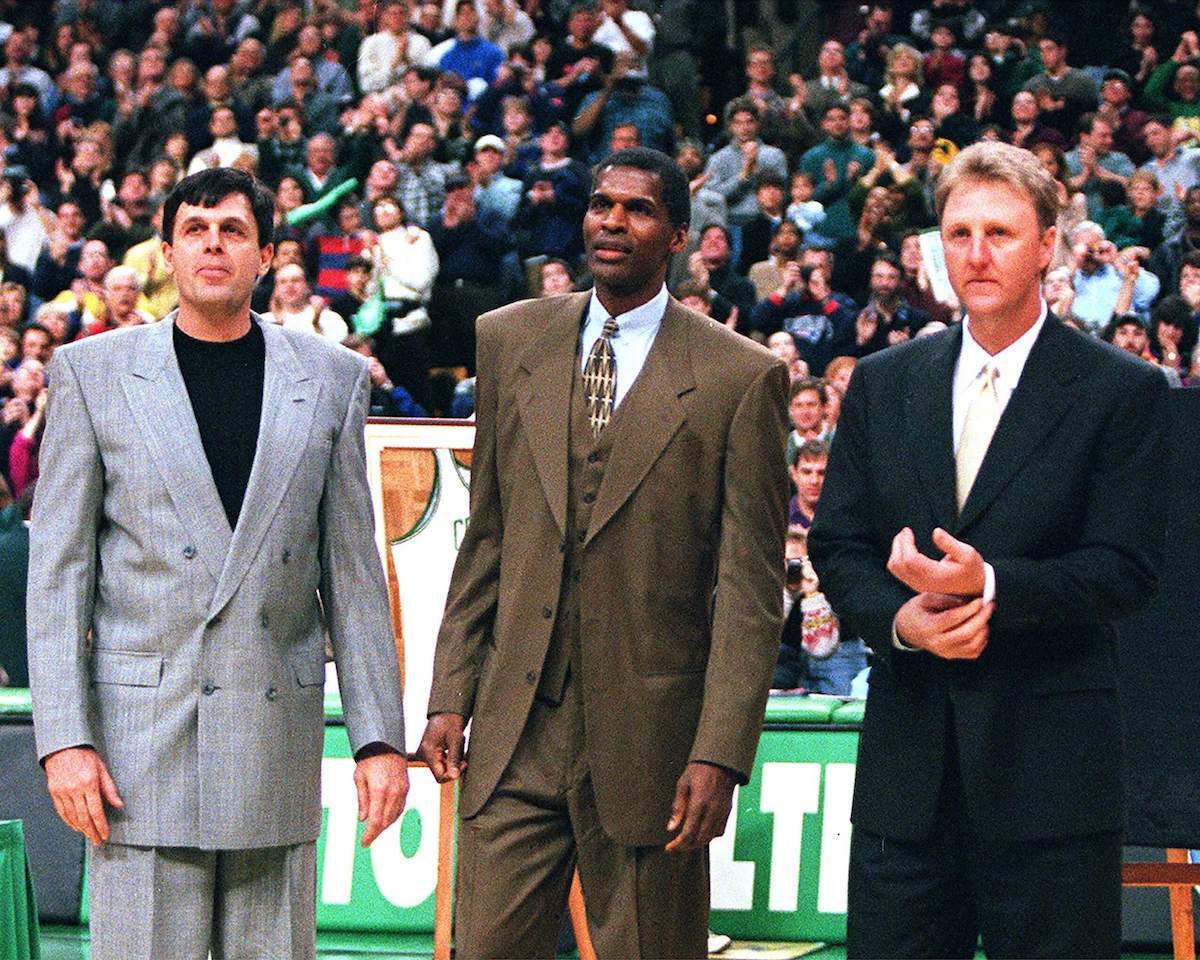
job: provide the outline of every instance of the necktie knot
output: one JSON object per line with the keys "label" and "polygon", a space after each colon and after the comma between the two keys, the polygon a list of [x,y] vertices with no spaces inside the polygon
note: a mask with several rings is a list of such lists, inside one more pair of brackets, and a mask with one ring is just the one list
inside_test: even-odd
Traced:
{"label": "necktie knot", "polygon": [[605,320],[602,330],[601,337],[614,338],[619,332],[619,325],[615,318],[610,317]]}

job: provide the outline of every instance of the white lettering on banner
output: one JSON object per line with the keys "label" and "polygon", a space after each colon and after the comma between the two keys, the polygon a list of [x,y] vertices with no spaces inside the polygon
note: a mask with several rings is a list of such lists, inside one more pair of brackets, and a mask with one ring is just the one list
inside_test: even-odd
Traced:
{"label": "white lettering on banner", "polygon": [[820,808],[821,763],[764,763],[761,772],[762,780],[760,806],[763,812],[774,814],[772,836],[768,910],[781,912],[795,912],[798,904],[800,869],[804,815],[817,813]]}
{"label": "white lettering on banner", "polygon": [[747,911],[753,909],[753,888],[755,872],[754,861],[738,861],[734,859],[734,851],[740,787],[735,787],[731,809],[724,834],[710,842],[710,885],[711,907],[715,910]]}
{"label": "white lettering on banner", "polygon": [[[440,788],[426,769],[412,769],[405,813],[376,839],[370,847],[372,868],[377,887],[385,899],[398,908],[414,908],[425,902],[435,891],[437,878],[438,824]],[[401,845],[401,826],[405,817],[420,816],[420,835],[418,847],[411,857],[404,854]]]}
{"label": "white lettering on banner", "polygon": [[353,781],[355,762],[352,758],[327,758],[322,759],[321,803],[329,812],[326,825],[321,898],[321,902],[327,904],[347,904],[351,901],[357,829],[357,791]]}
{"label": "white lettering on banner", "polygon": [[845,914],[847,909],[847,889],[851,831],[850,814],[856,767],[853,763],[831,763],[825,766],[825,781],[822,805],[823,814],[817,907],[818,913]]}

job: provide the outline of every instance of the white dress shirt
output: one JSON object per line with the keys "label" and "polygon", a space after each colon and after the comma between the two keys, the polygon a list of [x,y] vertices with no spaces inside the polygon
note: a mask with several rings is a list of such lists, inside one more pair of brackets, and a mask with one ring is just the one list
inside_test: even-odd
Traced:
{"label": "white dress shirt", "polygon": [[[979,380],[988,364],[996,369],[996,377],[994,383],[1001,416],[1006,408],[1017,386],[1031,351],[1044,325],[1048,310],[1046,302],[1042,300],[1038,320],[1015,341],[994,355],[987,352],[971,334],[969,317],[964,319],[962,341],[954,373],[952,387],[952,403],[953,443],[956,454],[960,444],[971,396],[979,390]],[[995,574],[992,565],[985,561],[982,599],[985,604],[995,599]],[[902,650],[914,650],[899,639],[893,625],[893,645]]]}
{"label": "white dress shirt", "polygon": [[[630,311],[614,317],[618,325],[618,331],[611,341],[616,360],[617,374],[613,410],[618,407],[641,371],[658,332],[668,304],[669,296],[665,284],[652,299]],[[605,322],[610,316],[593,290],[582,332],[580,366],[582,372],[594,343],[600,337]]]}

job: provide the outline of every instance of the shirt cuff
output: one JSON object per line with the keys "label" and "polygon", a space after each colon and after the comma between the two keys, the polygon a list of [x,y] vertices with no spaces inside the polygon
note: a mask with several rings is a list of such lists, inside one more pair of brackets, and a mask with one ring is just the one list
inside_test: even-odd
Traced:
{"label": "shirt cuff", "polygon": [[990,563],[984,562],[984,576],[985,580],[982,595],[982,601],[985,605],[994,601],[995,597],[996,589],[995,570]]}

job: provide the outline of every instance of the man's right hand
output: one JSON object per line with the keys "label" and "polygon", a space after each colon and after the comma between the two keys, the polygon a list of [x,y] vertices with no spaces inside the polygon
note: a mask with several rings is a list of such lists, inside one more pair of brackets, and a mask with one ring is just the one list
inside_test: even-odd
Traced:
{"label": "man's right hand", "polygon": [[109,839],[109,829],[104,810],[104,801],[121,810],[124,805],[113,780],[97,752],[92,747],[72,747],[55,752],[46,758],[43,765],[47,778],[49,792],[59,815],[68,826],[81,833],[97,846]]}
{"label": "man's right hand", "polygon": [[901,641],[911,647],[924,650],[944,659],[977,659],[986,647],[989,637],[988,622],[994,609],[994,603],[983,604],[981,597],[964,603],[961,597],[929,593],[919,593],[907,601],[896,614],[894,625],[896,634]]}
{"label": "man's right hand", "polygon": [[416,755],[427,764],[439,784],[459,778],[467,767],[464,751],[466,718],[462,715],[453,713],[441,713],[430,716]]}

